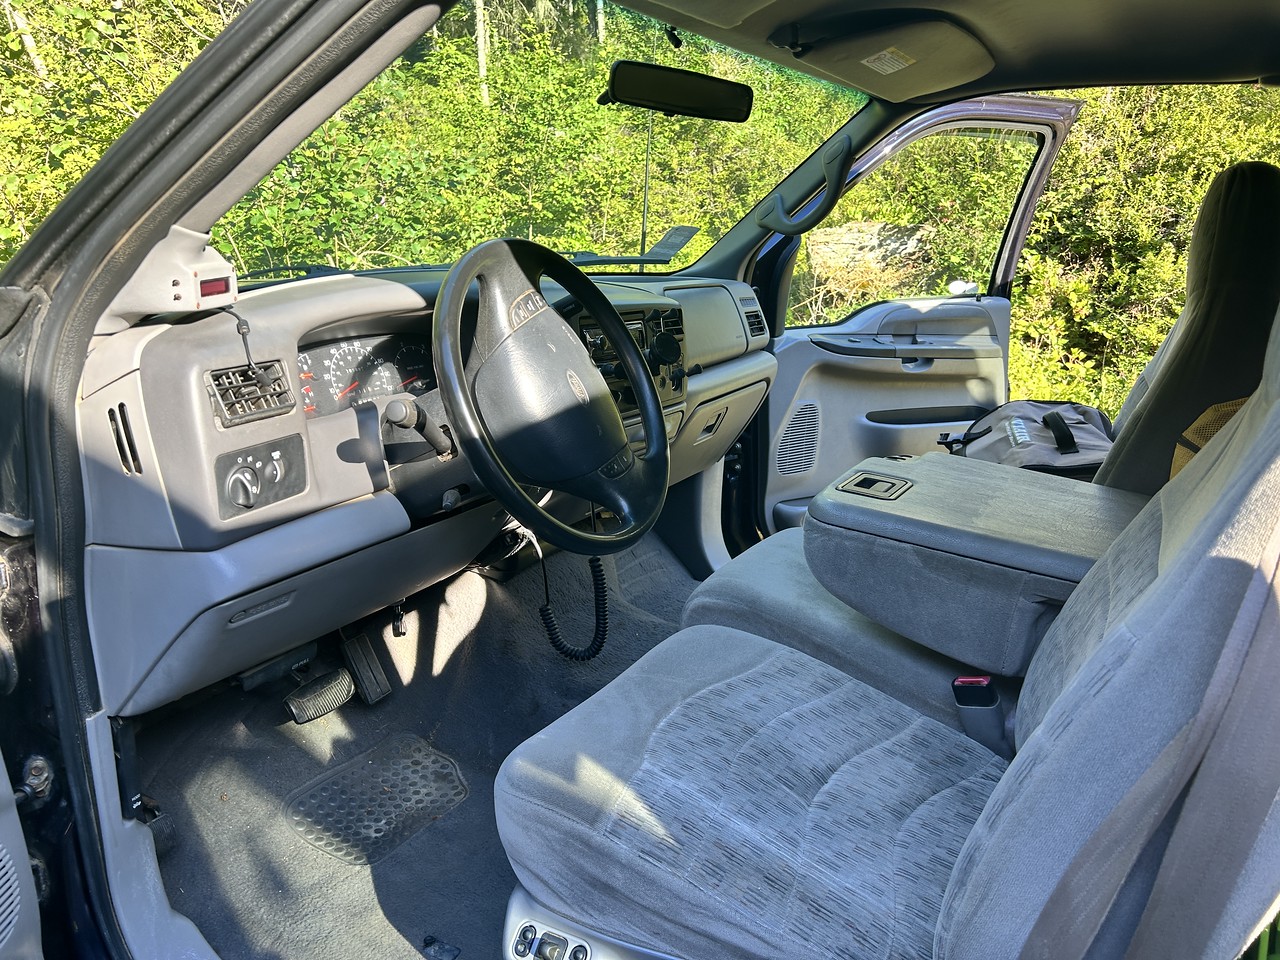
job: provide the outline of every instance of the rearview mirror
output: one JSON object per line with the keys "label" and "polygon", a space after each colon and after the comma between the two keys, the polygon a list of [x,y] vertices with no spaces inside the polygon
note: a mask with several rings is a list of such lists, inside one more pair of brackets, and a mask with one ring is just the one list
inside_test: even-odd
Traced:
{"label": "rearview mirror", "polygon": [[607,89],[598,99],[599,104],[621,103],[669,114],[732,122],[744,122],[750,117],[754,93],[750,86],[692,71],[635,61],[621,60],[612,64]]}

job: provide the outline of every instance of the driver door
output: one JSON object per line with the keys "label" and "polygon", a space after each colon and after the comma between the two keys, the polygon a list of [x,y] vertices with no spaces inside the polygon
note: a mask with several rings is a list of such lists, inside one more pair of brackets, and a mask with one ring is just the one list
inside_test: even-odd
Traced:
{"label": "driver door", "polygon": [[939,433],[958,430],[1008,398],[1007,371],[1013,271],[1053,161],[1080,107],[1075,101],[1015,95],[949,105],[915,118],[857,161],[841,201],[823,223],[797,240],[778,236],[772,242],[794,245],[785,331],[774,343],[779,372],[764,413],[768,455],[763,506],[768,532],[802,523],[810,499],[853,465],[870,456],[912,455],[937,450]]}

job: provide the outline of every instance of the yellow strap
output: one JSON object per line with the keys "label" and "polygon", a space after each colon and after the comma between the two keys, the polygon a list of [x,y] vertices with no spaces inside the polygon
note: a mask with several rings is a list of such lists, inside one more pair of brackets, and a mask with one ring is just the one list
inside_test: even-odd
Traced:
{"label": "yellow strap", "polygon": [[1177,475],[1222,427],[1226,425],[1248,400],[1248,397],[1218,404],[1210,407],[1185,430],[1176,442],[1171,466],[1170,479]]}

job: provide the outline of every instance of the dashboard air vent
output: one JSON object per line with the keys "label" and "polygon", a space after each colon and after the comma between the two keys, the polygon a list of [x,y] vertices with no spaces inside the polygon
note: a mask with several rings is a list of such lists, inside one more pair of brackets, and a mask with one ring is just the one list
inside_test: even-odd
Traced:
{"label": "dashboard air vent", "polygon": [[816,461],[820,423],[818,406],[813,403],[805,403],[798,407],[792,415],[780,438],[778,451],[777,472],[782,475],[800,474],[812,469]]}
{"label": "dashboard air vent", "polygon": [[123,470],[126,475],[132,476],[142,474],[142,468],[126,405],[122,402],[108,409],[107,415]]}
{"label": "dashboard air vent", "polygon": [[206,373],[206,381],[213,404],[215,414],[224,427],[263,419],[283,414],[294,407],[294,399],[285,376],[283,364],[278,359],[257,365],[265,375],[266,384],[261,384],[248,366],[221,369]]}
{"label": "dashboard air vent", "polygon": [[740,297],[739,302],[743,310],[748,326],[750,338],[764,337],[768,332],[758,300],[753,297]]}
{"label": "dashboard air vent", "polygon": [[677,336],[684,334],[684,329],[682,313],[679,309],[672,309],[662,313],[662,330]]}

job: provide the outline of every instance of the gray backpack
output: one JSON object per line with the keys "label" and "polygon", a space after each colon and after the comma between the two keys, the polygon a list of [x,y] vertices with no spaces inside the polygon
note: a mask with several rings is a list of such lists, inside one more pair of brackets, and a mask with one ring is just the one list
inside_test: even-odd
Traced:
{"label": "gray backpack", "polygon": [[1101,410],[1073,402],[1020,400],[1004,404],[976,420],[961,434],[943,433],[938,442],[953,454],[1083,480],[1091,480],[1111,448],[1114,439],[1111,421]]}

